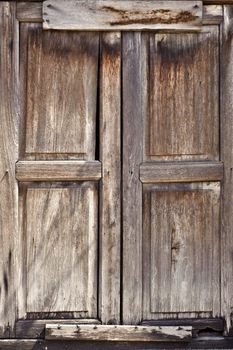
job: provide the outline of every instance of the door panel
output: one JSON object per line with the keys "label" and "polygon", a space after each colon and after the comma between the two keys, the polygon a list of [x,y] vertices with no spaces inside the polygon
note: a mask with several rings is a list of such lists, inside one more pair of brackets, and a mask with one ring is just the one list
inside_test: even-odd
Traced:
{"label": "door panel", "polygon": [[150,34],[148,40],[148,99],[147,112],[148,120],[146,140],[146,159],[190,159],[219,159],[219,142],[218,117],[219,109],[218,105],[219,91],[219,49],[218,26],[204,27],[203,33],[169,34]]}
{"label": "door panel", "polygon": [[143,292],[143,319],[158,318],[163,318],[162,312],[168,317],[176,317],[176,314],[185,313],[187,317],[197,317],[197,313],[207,317],[219,312],[219,265],[220,261],[219,240],[219,231],[220,187],[218,183],[205,183],[189,184],[152,185],[143,185]]}
{"label": "door panel", "polygon": [[66,187],[60,187],[48,186],[27,188],[25,207],[26,211],[27,265],[26,269],[27,279],[27,313],[38,313],[41,318],[41,313],[50,314],[63,313],[72,317],[78,316],[97,317],[97,233],[97,187],[91,183],[83,183]]}
{"label": "door panel", "polygon": [[69,154],[69,158],[86,159],[94,159],[96,142],[95,138],[96,126],[98,70],[99,46],[99,33],[93,33],[45,32],[40,25],[32,25],[23,24],[21,33],[23,40],[21,48],[22,52],[27,61],[25,66],[26,106],[26,140],[25,151],[27,155],[37,155],[41,158],[43,154],[61,158],[61,154]]}

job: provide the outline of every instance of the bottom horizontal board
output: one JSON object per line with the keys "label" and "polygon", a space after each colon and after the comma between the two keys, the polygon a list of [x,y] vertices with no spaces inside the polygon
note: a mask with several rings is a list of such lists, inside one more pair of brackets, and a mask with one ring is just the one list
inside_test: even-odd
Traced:
{"label": "bottom horizontal board", "polygon": [[123,341],[146,342],[177,341],[190,341],[192,337],[192,326],[177,327],[167,326],[162,327],[158,326],[129,326],[89,325],[68,325],[50,324],[46,324],[45,339],[50,340],[65,340],[96,341]]}

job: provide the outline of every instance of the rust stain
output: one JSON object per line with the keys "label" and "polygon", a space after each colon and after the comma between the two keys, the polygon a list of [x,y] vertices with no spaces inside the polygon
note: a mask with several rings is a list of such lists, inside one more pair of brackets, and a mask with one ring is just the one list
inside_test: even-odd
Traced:
{"label": "rust stain", "polygon": [[110,25],[119,25],[142,24],[169,24],[184,23],[191,22],[198,18],[198,17],[189,11],[182,11],[174,13],[174,12],[168,9],[164,9],[154,10],[145,13],[143,17],[141,11],[125,11],[109,6],[104,6],[103,9],[108,12],[114,12],[119,15],[119,19],[114,21],[110,21]]}

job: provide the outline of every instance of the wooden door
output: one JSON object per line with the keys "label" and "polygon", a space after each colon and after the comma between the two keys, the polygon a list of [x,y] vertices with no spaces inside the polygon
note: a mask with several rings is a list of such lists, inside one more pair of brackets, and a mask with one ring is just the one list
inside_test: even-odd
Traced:
{"label": "wooden door", "polygon": [[[136,12],[132,1],[80,1],[48,0],[43,3],[0,2],[1,53],[0,66],[2,76],[0,94],[2,121],[0,144],[1,176],[0,182],[2,199],[0,207],[1,249],[0,324],[2,337],[31,338],[44,338],[45,325],[49,323],[47,339],[62,339],[64,329],[69,340],[78,337],[77,325],[108,325],[100,330],[100,341],[107,333],[119,340],[159,341],[166,339],[180,340],[179,329],[165,330],[162,339],[151,326],[156,325],[177,325],[185,319],[190,326],[193,319],[227,319],[227,330],[231,329],[232,287],[232,134],[232,63],[233,59],[231,23],[232,6],[204,6],[202,1],[138,1]],[[97,326],[88,330],[87,338],[96,340]],[[53,325],[58,323],[70,327],[61,329]],[[110,325],[121,325],[120,331]]]}

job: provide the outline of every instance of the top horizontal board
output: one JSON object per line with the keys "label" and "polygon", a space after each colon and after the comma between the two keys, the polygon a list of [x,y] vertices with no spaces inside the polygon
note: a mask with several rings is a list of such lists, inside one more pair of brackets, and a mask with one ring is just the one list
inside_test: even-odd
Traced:
{"label": "top horizontal board", "polygon": [[70,30],[94,30],[98,31],[103,30],[156,30],[172,29],[173,30],[197,30],[202,22],[202,1],[172,1],[142,0],[138,1],[128,0],[91,0],[87,1],[63,0],[58,1],[54,0],[48,0],[43,3],[43,29]]}

